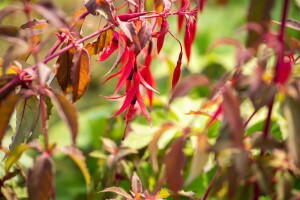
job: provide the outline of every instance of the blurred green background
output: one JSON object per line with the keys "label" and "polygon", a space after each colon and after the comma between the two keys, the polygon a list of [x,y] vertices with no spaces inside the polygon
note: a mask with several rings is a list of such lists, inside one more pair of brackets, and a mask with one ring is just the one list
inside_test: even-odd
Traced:
{"label": "blurred green background", "polygon": [[[208,49],[216,40],[225,37],[233,38],[244,43],[246,36],[246,31],[240,28],[245,25],[249,0],[231,0],[225,1],[209,0],[204,12],[198,16],[198,30],[196,39],[192,49],[191,60],[189,64],[184,60],[183,76],[192,73],[205,73],[211,80],[216,81],[227,71],[235,67],[235,49],[230,46],[220,46],[212,50]],[[114,56],[102,63],[95,62],[97,56],[93,56],[92,77],[87,93],[76,104],[79,114],[79,121],[80,133],[77,141],[79,147],[86,155],[88,167],[95,183],[103,177],[102,173],[111,173],[100,169],[100,160],[88,156],[90,152],[102,149],[101,136],[114,140],[117,144],[121,144],[121,139],[125,125],[121,117],[109,118],[120,105],[120,101],[111,101],[104,99],[99,95],[110,95],[114,93],[115,81],[110,81],[103,85],[102,83],[105,79],[104,74],[108,71],[114,60]],[[165,110],[170,94],[170,76],[177,60],[179,47],[172,37],[168,35],[159,57],[153,61],[151,69],[157,82],[157,89],[161,94],[155,94],[154,106],[151,115],[154,129],[150,128],[143,116],[137,116],[133,124],[133,131],[122,144],[133,149],[143,149],[149,142],[156,127],[168,121],[174,121],[179,124],[186,124],[191,117],[183,115],[191,110],[198,109],[209,91],[199,87],[192,91],[189,96],[176,100],[169,111]],[[62,155],[57,155],[55,159],[56,169],[55,186],[58,200],[81,200],[86,198],[86,188],[84,179],[79,169],[70,159]],[[50,141],[60,146],[71,144],[71,137],[65,124],[57,116],[55,112],[50,119]],[[69,17],[75,11],[83,7],[83,0],[53,0]],[[99,17],[89,16],[83,30],[84,36],[96,29],[100,22]],[[293,1],[290,10],[290,18],[300,20],[299,7],[297,7],[297,1]],[[4,20],[3,24],[20,24],[24,18],[21,14],[16,14],[13,18],[9,17]],[[274,20],[280,21],[282,1],[277,1],[272,16]],[[177,33],[177,17],[169,17],[171,31],[181,39],[183,35]],[[21,164],[28,167],[32,165],[31,153],[22,156]],[[13,3],[20,4],[19,1],[7,0],[0,0],[0,9]],[[43,48],[40,58],[44,56],[53,43],[55,36]],[[0,49],[1,49],[0,58],[8,44],[1,40]],[[300,38],[298,33],[288,29],[288,34]],[[8,146],[12,135],[8,135],[3,144]],[[165,143],[173,138],[174,132],[165,137]],[[95,185],[94,191],[102,191],[101,185]],[[129,188],[129,182],[124,181],[122,186]],[[19,195],[25,195],[24,189],[20,188]],[[143,168],[150,168],[149,163],[145,163]],[[199,127],[206,123],[199,120]],[[205,183],[201,183],[203,187],[197,190],[203,190]],[[191,146],[187,151],[193,151]],[[97,193],[92,197],[97,199]],[[50,67],[55,61],[49,63]],[[274,29],[279,28],[275,24]],[[212,176],[213,172],[207,175]]]}

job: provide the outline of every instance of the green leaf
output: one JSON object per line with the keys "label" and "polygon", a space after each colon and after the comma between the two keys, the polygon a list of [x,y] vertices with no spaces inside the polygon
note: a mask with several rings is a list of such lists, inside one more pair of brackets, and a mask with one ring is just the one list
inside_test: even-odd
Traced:
{"label": "green leaf", "polygon": [[49,155],[45,154],[42,154],[37,157],[32,168],[29,170],[28,175],[28,188],[27,186],[28,192],[28,198],[32,200],[48,200],[50,196],[51,192],[51,188],[53,187],[54,175],[54,163],[52,159]]}
{"label": "green leaf", "polygon": [[[39,136],[38,135],[42,133],[42,126],[41,126],[39,101],[37,97],[36,96],[32,96],[30,97],[22,100],[20,104],[18,106],[16,110],[16,131],[13,137],[12,143],[11,143],[10,147],[11,151],[19,145],[28,141],[28,140],[30,136],[32,140]],[[31,137],[32,133],[34,133],[35,134]]]}
{"label": "green leaf", "polygon": [[8,96],[8,97],[1,101],[0,102],[0,108],[1,112],[0,119],[0,144],[1,144],[4,134],[5,136],[6,129],[9,123],[9,121],[16,106],[22,95],[13,93]]}
{"label": "green leaf", "polygon": [[83,48],[79,48],[81,49],[78,49],[73,58],[73,62],[71,78],[72,85],[73,89],[72,88],[73,98],[73,102],[75,102],[82,97],[86,90],[90,80],[90,67],[91,63],[89,54],[87,50]]}
{"label": "green leaf", "polygon": [[23,144],[18,146],[15,149],[9,153],[7,158],[5,162],[5,169],[6,173],[8,173],[10,169],[13,165],[14,164],[17,162],[23,153],[25,151],[31,147],[28,145]]}
{"label": "green leaf", "polygon": [[77,114],[75,107],[69,102],[63,94],[56,92],[50,91],[49,90],[48,95],[51,99],[57,108],[59,114],[62,119],[66,122],[69,129],[71,133],[72,137],[73,144],[75,144],[78,133],[78,129]]}
{"label": "green leaf", "polygon": [[86,164],[85,162],[85,158],[81,151],[77,148],[73,147],[67,147],[69,148],[64,148],[60,150],[62,152],[69,156],[76,164],[78,166],[82,173],[85,179],[87,188],[88,190],[88,187],[91,183],[91,177]]}
{"label": "green leaf", "polygon": [[96,55],[98,54],[109,45],[113,38],[114,34],[114,32],[110,29],[108,29],[108,30],[100,34],[96,40],[86,45],[85,48],[86,49],[88,50],[90,56]]}

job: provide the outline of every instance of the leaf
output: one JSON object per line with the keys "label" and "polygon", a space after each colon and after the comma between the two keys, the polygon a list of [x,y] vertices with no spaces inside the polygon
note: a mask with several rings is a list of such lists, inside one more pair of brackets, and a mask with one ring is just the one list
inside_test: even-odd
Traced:
{"label": "leaf", "polygon": [[277,197],[279,199],[292,199],[293,194],[292,192],[294,185],[294,178],[288,170],[281,170],[277,172],[275,176],[277,181],[276,187]]}
{"label": "leaf", "polygon": [[4,99],[5,100],[0,101],[0,108],[1,112],[0,119],[0,144],[1,144],[4,134],[5,136],[6,129],[9,123],[11,117],[19,100],[20,100],[22,95],[13,93]]}
{"label": "leaf", "polygon": [[73,22],[72,27],[72,31],[76,31],[80,34],[86,17],[88,13],[86,7],[81,8],[83,9],[77,10],[77,11],[73,13],[72,18]]}
{"label": "leaf", "polygon": [[83,154],[78,148],[74,147],[66,147],[61,149],[61,152],[65,153],[67,155],[74,161],[81,171],[85,179],[86,185],[88,190],[88,187],[91,183],[91,176],[88,170],[88,168],[85,161],[85,158]]}
{"label": "leaf", "polygon": [[208,86],[210,85],[210,81],[209,80],[206,76],[200,75],[192,75],[188,76],[177,85],[173,91],[170,98],[169,103],[170,104],[177,98],[185,95],[189,92],[195,87],[200,86]]}
{"label": "leaf", "polygon": [[28,145],[22,144],[18,146],[14,149],[15,150],[10,151],[7,158],[5,162],[5,169],[6,173],[8,173],[10,169],[13,165],[14,164],[18,161],[21,156],[26,150],[30,148],[30,146]]}
{"label": "leaf", "polygon": [[152,33],[152,29],[151,24],[147,21],[142,21],[141,29],[139,30],[138,35],[138,36],[140,47],[141,50],[150,42]]}
{"label": "leaf", "polygon": [[104,148],[105,150],[112,154],[115,154],[117,152],[118,148],[115,142],[107,138],[101,138],[102,142],[103,142]]}
{"label": "leaf", "polygon": [[109,45],[113,38],[114,34],[114,32],[110,29],[108,29],[108,30],[100,34],[96,40],[91,43],[87,44],[84,48],[88,50],[90,56],[96,55],[98,54]]}
{"label": "leaf", "polygon": [[182,189],[183,181],[183,176],[182,169],[183,171],[186,156],[184,155],[183,150],[184,147],[186,142],[186,137],[182,136],[173,143],[170,150],[165,157],[165,161],[164,161],[166,168],[165,172],[166,174],[167,182],[170,188],[175,194],[176,195],[178,191]]}
{"label": "leaf", "polygon": [[121,29],[124,33],[134,45],[135,47],[135,52],[139,52],[141,51],[141,47],[139,39],[136,31],[136,27],[134,23],[132,22],[124,22],[117,18],[117,20]]}
{"label": "leaf", "polygon": [[46,200],[50,197],[51,191],[52,186],[53,188],[54,174],[54,163],[52,159],[49,155],[43,154],[38,156],[35,160],[33,167],[29,170],[28,175],[27,185],[28,193],[28,198],[32,200]]}
{"label": "leaf", "polygon": [[244,134],[243,126],[243,121],[240,115],[240,105],[239,101],[232,88],[229,85],[224,88],[223,97],[223,107],[224,119],[229,123],[232,136],[232,141],[234,146],[237,147],[242,147],[243,145],[243,132]]}
{"label": "leaf", "polygon": [[[300,22],[296,20],[291,19],[287,19],[285,22],[285,26],[289,28],[293,29],[297,31],[300,31]],[[273,20],[274,23],[280,25],[283,23]]]}
{"label": "leaf", "polygon": [[193,156],[191,166],[190,173],[187,179],[185,184],[187,185],[189,184],[199,176],[207,162],[209,158],[209,151],[210,145],[208,141],[207,135],[204,134],[200,134],[196,137],[198,137],[196,149]]}
{"label": "leaf", "polygon": [[124,55],[125,57],[128,52],[128,48],[126,46],[126,42],[122,35],[119,35],[118,40],[118,48],[117,46],[118,51],[117,56],[114,63],[111,68],[105,75],[106,76],[112,72],[117,66],[120,62],[122,57],[123,57]]}
{"label": "leaf", "polygon": [[9,25],[0,25],[0,36],[6,38],[16,38],[21,37],[21,34],[19,28],[15,26]]}
{"label": "leaf", "polygon": [[32,5],[33,9],[40,14],[45,17],[45,19],[51,23],[52,24],[60,28],[66,28],[69,26],[65,19],[66,19],[66,17],[62,10],[61,10],[52,3],[54,2],[47,0],[42,0]]}
{"label": "leaf", "polygon": [[[72,62],[74,55],[76,51],[76,48],[71,48],[70,50],[65,52],[60,55],[57,61],[58,69],[57,67],[56,74],[57,80],[62,89],[63,92],[68,93],[71,89],[71,84],[72,86],[71,79],[71,74]],[[61,47],[63,48],[67,46],[68,46],[69,42],[67,43],[66,43]]]}
{"label": "leaf", "polygon": [[89,0],[85,5],[90,14],[96,15],[98,13],[104,17],[104,18],[112,23],[116,23],[115,22],[113,14],[115,12],[115,8],[114,8],[112,3],[107,2],[107,0]]}
{"label": "leaf", "polygon": [[73,87],[72,91],[73,95],[73,102],[75,102],[82,97],[86,90],[90,80],[90,64],[91,66],[90,58],[89,54],[87,50],[83,48],[79,48],[81,49],[78,49],[73,58],[73,62],[71,78],[72,86]]}
{"label": "leaf", "polygon": [[246,43],[246,47],[253,47],[258,45],[258,39],[264,39],[259,37],[267,32],[269,28],[269,21],[271,18],[271,13],[275,0],[267,0],[263,1],[259,0],[251,0],[247,18],[248,23],[255,23],[259,24],[262,28],[263,29],[263,33],[258,34],[258,33],[254,31],[249,29],[248,35]]}
{"label": "leaf", "polygon": [[56,92],[49,91],[48,94],[48,95],[51,99],[57,108],[58,112],[58,113],[63,120],[64,120],[68,127],[70,131],[72,138],[73,144],[75,144],[78,133],[78,129],[77,114],[75,107],[69,102],[63,94]]}
{"label": "leaf", "polygon": [[158,146],[158,142],[162,135],[174,125],[170,123],[165,123],[167,124],[163,124],[159,130],[155,132],[153,138],[149,144],[148,147],[148,151],[150,155],[149,155],[153,170],[156,173],[158,173],[159,168],[158,165],[157,152]]}
{"label": "leaf", "polygon": [[165,38],[166,33],[169,31],[169,24],[167,20],[165,19],[163,19],[161,25],[161,29],[159,33],[159,35],[157,39],[157,53],[159,54],[163,46]]}
{"label": "leaf", "polygon": [[134,194],[141,193],[143,192],[142,185],[141,181],[135,172],[134,172],[132,177],[131,184],[131,189]]}
{"label": "leaf", "polygon": [[125,197],[126,199],[133,200],[133,198],[125,191],[121,188],[119,187],[110,187],[108,188],[107,188],[101,191],[102,192],[111,192],[116,193]]}
{"label": "leaf", "polygon": [[297,163],[299,163],[300,153],[300,148],[299,150],[300,143],[300,139],[299,135],[300,131],[300,125],[299,121],[300,117],[300,105],[297,96],[287,95],[283,103],[282,108],[284,118],[286,119],[288,131],[287,140],[287,145],[289,153],[292,159]]}
{"label": "leaf", "polygon": [[23,10],[24,8],[18,5],[12,5],[8,6],[0,10],[0,22],[1,24],[5,17],[7,17],[9,15],[10,15],[14,14],[18,12],[23,12]]}
{"label": "leaf", "polygon": [[[39,101],[37,97],[38,96],[30,96],[29,98],[23,99],[16,109],[16,131],[13,137],[12,142],[10,146],[11,151],[12,150],[22,143],[26,143],[32,134],[33,133],[35,132],[35,137],[36,137],[44,131],[40,125],[41,122],[40,119],[41,118],[40,113]],[[31,138],[34,139],[36,138]]]}

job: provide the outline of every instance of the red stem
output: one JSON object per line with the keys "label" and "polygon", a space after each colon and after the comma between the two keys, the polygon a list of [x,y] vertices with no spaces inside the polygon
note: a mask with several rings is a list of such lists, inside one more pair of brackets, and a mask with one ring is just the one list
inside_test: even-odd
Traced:
{"label": "red stem", "polygon": [[214,176],[211,181],[202,199],[202,200],[206,200],[208,198],[210,191],[211,191],[214,184],[221,170],[220,166],[215,173]]}

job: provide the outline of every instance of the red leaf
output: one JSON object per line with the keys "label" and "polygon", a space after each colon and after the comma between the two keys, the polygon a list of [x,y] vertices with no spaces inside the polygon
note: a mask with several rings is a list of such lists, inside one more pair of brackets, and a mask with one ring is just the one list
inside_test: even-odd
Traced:
{"label": "red leaf", "polygon": [[200,12],[202,12],[205,4],[205,0],[200,0],[199,2],[199,6]]}
{"label": "red leaf", "polygon": [[187,58],[187,59],[189,63],[190,58],[191,50],[192,39],[190,31],[191,25],[190,21],[187,20],[186,24],[186,28],[184,36],[184,45]]}
{"label": "red leaf", "polygon": [[150,125],[151,126],[152,126],[151,119],[149,114],[147,110],[141,95],[139,91],[136,95],[137,101],[140,107],[142,112],[146,118],[148,122]]}
{"label": "red leaf", "polygon": [[[107,59],[118,47],[118,42],[114,39],[113,39],[110,44],[103,52],[97,60],[98,61],[103,61]],[[115,39],[115,36],[114,37]]]}
{"label": "red leaf", "polygon": [[218,118],[218,116],[222,113],[223,109],[223,107],[221,103],[218,108],[214,114],[213,115],[210,121],[208,122],[207,127],[211,126]]}
{"label": "red leaf", "polygon": [[152,88],[156,85],[155,80],[152,75],[149,67],[145,66],[147,67],[145,67],[140,70],[140,74],[145,81],[151,88],[147,87],[148,86],[144,84],[144,85],[147,89],[147,93],[149,101],[150,109],[152,109],[153,101],[153,91],[157,91]]}
{"label": "red leaf", "polygon": [[131,51],[129,55],[129,58],[127,64],[123,67],[122,72],[122,74],[117,84],[115,92],[116,94],[128,78],[130,74],[133,69],[134,64],[135,60],[135,56],[133,51]]}
{"label": "red leaf", "polygon": [[[184,20],[184,15],[178,15],[178,32],[180,32],[182,28]],[[185,1],[187,0],[181,0],[181,8],[183,8],[185,4]]]}
{"label": "red leaf", "polygon": [[172,89],[173,91],[178,82],[180,77],[181,72],[182,56],[182,51],[181,51],[178,58],[177,64],[174,71],[172,81]]}

